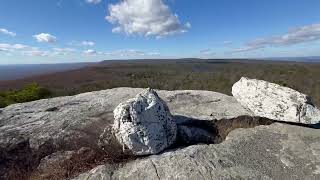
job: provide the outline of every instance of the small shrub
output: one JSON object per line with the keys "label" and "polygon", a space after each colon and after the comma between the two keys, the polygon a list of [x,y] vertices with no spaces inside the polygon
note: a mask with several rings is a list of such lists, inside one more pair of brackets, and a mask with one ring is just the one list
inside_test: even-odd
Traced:
{"label": "small shrub", "polygon": [[15,103],[20,103],[32,101],[41,99],[46,98],[51,96],[51,92],[47,89],[38,85],[39,84],[33,83],[24,87],[23,89],[19,90],[12,91],[0,92],[0,108],[2,108]]}

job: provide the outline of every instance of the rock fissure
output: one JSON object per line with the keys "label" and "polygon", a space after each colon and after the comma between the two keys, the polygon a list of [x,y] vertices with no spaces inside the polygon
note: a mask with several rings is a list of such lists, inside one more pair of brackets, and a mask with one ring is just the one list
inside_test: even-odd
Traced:
{"label": "rock fissure", "polygon": [[159,175],[158,170],[155,164],[151,158],[150,161],[150,162],[154,169],[157,177],[158,179],[159,180],[161,179]]}

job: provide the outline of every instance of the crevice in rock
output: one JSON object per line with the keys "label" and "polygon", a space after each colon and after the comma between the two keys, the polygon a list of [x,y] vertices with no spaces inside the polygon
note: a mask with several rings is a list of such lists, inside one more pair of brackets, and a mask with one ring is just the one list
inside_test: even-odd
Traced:
{"label": "crevice in rock", "polygon": [[191,145],[196,144],[204,143],[205,144],[215,144],[223,142],[229,133],[234,130],[240,128],[252,128],[261,125],[270,125],[275,121],[265,118],[259,117],[245,116],[241,116],[229,119],[213,120],[201,120],[183,116],[173,116],[178,126],[178,135],[177,140],[175,144],[172,148],[182,147]]}
{"label": "crevice in rock", "polygon": [[52,107],[45,110],[47,112],[53,112],[59,110],[59,108],[57,107]]}
{"label": "crevice in rock", "polygon": [[160,177],[156,166],[152,159],[150,159],[150,161],[154,169],[157,176],[158,180],[160,180]]}
{"label": "crevice in rock", "polygon": [[178,136],[175,144],[168,149],[172,149],[197,144],[218,144],[223,142],[231,131],[240,128],[253,128],[257,126],[264,125],[270,125],[274,123],[278,123],[299,126],[303,127],[316,129],[320,129],[320,123],[316,124],[306,124],[291,122],[280,121],[268,119],[263,117],[245,116],[241,116],[233,118],[228,119],[214,120],[201,120],[183,116],[173,116],[178,126]]}

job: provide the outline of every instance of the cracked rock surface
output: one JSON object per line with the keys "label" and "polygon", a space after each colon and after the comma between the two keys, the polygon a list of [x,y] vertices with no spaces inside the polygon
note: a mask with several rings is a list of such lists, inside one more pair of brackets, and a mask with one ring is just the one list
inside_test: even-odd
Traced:
{"label": "cracked rock surface", "polygon": [[177,126],[166,104],[153,89],[148,89],[136,95],[136,97],[118,105],[114,111],[114,122],[112,130],[121,145],[135,155],[144,155],[157,154],[173,144],[175,142],[177,134]]}
{"label": "cracked rock surface", "polygon": [[259,116],[281,121],[302,123],[309,124],[316,124],[320,122],[320,110],[316,107],[313,104],[310,97],[295,90],[262,80],[251,79],[243,77],[237,82],[233,85],[232,89],[232,93],[235,98],[245,107],[252,111],[255,116]]}

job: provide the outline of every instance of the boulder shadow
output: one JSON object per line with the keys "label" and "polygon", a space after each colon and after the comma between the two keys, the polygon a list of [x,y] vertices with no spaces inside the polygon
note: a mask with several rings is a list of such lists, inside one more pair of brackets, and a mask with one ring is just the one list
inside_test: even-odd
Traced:
{"label": "boulder shadow", "polygon": [[303,124],[299,123],[278,121],[262,117],[248,116],[241,116],[233,118],[217,120],[218,119],[211,120],[207,120],[195,119],[190,117],[175,115],[173,117],[178,127],[178,133],[176,143],[166,150],[172,151],[175,149],[186,147],[191,145],[200,144],[218,144],[224,141],[230,132],[236,129],[241,128],[253,128],[257,126],[264,125],[270,125],[274,123],[278,123],[298,126],[315,129],[320,129],[320,123],[316,124]]}

